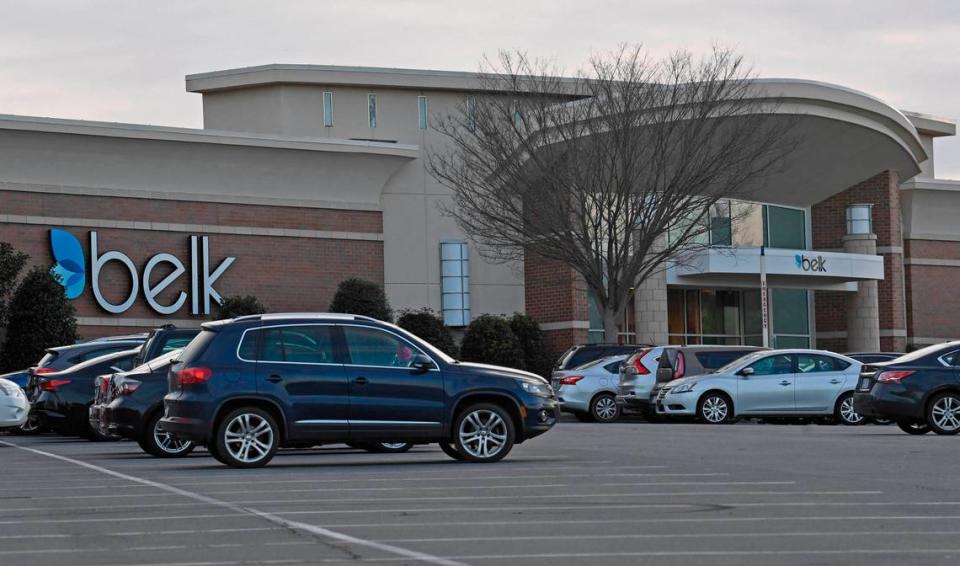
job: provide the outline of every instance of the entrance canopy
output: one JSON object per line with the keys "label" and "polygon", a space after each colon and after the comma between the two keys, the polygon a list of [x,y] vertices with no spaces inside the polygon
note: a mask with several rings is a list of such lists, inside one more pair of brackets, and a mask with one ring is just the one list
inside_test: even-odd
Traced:
{"label": "entrance canopy", "polygon": [[[857,281],[878,280],[884,279],[883,256],[873,255],[769,248],[765,250],[768,286],[820,290],[857,291]],[[689,254],[684,261],[667,268],[667,284],[703,287],[760,287],[761,248],[709,248]]]}

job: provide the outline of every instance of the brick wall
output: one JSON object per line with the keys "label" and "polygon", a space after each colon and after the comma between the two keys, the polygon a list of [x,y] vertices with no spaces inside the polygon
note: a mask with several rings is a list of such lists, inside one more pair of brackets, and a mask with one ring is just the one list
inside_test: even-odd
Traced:
{"label": "brick wall", "polygon": [[[884,256],[884,280],[878,283],[880,329],[881,334],[902,333],[907,329],[903,254],[899,249],[903,244],[902,237],[901,208],[897,173],[891,171],[884,171],[833,196],[813,206],[811,213],[813,247],[820,250],[843,249],[843,237],[846,233],[846,209],[849,204],[864,203],[873,203],[873,223],[880,255]],[[818,332],[825,332],[846,330],[846,316],[845,299],[834,297],[835,293],[816,292],[816,316]],[[881,336],[881,348],[890,351],[905,351],[906,339],[902,336]]]}
{"label": "brick wall", "polygon": [[[159,304],[171,304],[181,291],[190,292],[190,235],[209,235],[210,271],[229,255],[237,259],[213,286],[223,295],[254,294],[272,311],[326,311],[339,282],[349,277],[360,277],[383,284],[383,242],[374,239],[367,240],[210,233],[26,224],[6,216],[7,222],[0,222],[0,241],[6,241],[30,255],[32,265],[52,266],[48,228],[64,228],[78,237],[87,257],[87,278],[85,292],[73,302],[78,316],[118,320],[116,325],[90,325],[79,328],[84,337],[134,332],[143,327],[124,324],[135,319],[204,319],[208,317],[190,315],[190,297],[177,313],[165,318],[145,304],[142,287],[132,307],[120,316],[105,312],[94,299],[90,277],[89,230],[98,232],[98,254],[117,249],[132,258],[140,274],[148,258],[160,252],[173,253],[188,270],[158,296]],[[380,232],[382,224],[380,212],[220,204],[105,197],[86,197],[20,192],[0,192],[1,214],[91,219],[108,219],[269,228],[281,227],[331,231]],[[118,262],[109,262],[101,272],[100,283],[104,296],[114,304],[122,303],[131,289],[130,273]],[[152,273],[152,282],[159,282],[170,272],[168,264],[162,264]]]}
{"label": "brick wall", "polygon": [[[524,260],[525,309],[528,314],[542,324],[574,321],[589,322],[587,289],[582,277],[571,268],[561,262],[548,259],[532,253],[527,253]],[[546,331],[547,341],[552,354],[558,355],[574,344],[587,342],[588,330],[580,328],[565,328]]]}
{"label": "brick wall", "polygon": [[[911,347],[921,347],[928,344],[925,340],[914,341],[914,338],[943,340],[960,338],[960,319],[955,312],[956,296],[955,285],[960,279],[960,266],[956,265],[960,258],[960,241],[905,240],[904,245],[905,255],[909,264],[905,266],[907,303],[908,341]],[[948,265],[923,265],[924,262],[935,263],[944,261]]]}

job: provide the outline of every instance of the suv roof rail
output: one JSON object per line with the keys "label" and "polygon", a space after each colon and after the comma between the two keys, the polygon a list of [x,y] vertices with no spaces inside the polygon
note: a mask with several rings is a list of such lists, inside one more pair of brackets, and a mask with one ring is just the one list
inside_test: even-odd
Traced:
{"label": "suv roof rail", "polygon": [[269,313],[243,316],[232,319],[237,321],[252,320],[261,320],[265,321],[289,318],[314,319],[361,320],[375,322],[381,322],[376,319],[367,316],[343,313],[315,312],[283,312],[281,313]]}

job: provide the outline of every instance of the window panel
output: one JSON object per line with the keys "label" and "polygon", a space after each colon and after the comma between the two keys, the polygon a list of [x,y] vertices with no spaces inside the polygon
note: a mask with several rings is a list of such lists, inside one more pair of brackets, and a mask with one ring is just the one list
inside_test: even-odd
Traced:
{"label": "window panel", "polygon": [[392,334],[378,329],[349,326],[343,326],[343,329],[351,359],[352,365],[359,365],[409,368],[415,356],[423,354],[419,349],[406,341]]}
{"label": "window panel", "polygon": [[427,129],[427,101],[426,96],[418,96],[418,123],[419,129]]}
{"label": "window panel", "polygon": [[754,375],[762,376],[763,375],[780,375],[793,373],[791,355],[774,355],[762,359],[748,366],[754,370]]}
{"label": "window panel", "polygon": [[466,242],[460,241],[444,241],[440,245],[441,291],[441,307],[444,323],[448,326],[464,326],[470,323],[469,296],[469,254]]}
{"label": "window panel", "polygon": [[323,119],[325,127],[333,127],[333,93],[328,91],[323,93]]}
{"label": "window panel", "polygon": [[765,219],[765,245],[774,248],[799,249],[806,249],[805,214],[803,210],[767,205]]}
{"label": "window panel", "polygon": [[377,105],[376,94],[370,93],[368,96],[368,122],[370,128],[376,128],[377,124]]}

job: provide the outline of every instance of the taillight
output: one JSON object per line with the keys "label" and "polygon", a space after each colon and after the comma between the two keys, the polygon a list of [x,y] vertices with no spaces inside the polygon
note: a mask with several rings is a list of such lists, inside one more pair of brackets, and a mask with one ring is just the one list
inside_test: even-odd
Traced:
{"label": "taillight", "polygon": [[44,367],[45,368],[37,368],[32,371],[36,375],[54,373],[58,370],[56,370],[52,368],[48,368]]}
{"label": "taillight", "polygon": [[902,379],[911,375],[916,372],[908,370],[902,371],[884,371],[878,374],[877,378],[877,382],[882,383],[900,383]]}
{"label": "taillight", "polygon": [[641,362],[642,358],[648,354],[650,350],[649,349],[645,349],[640,351],[634,355],[632,364],[637,374],[641,375],[645,375],[651,373]]}
{"label": "taillight", "polygon": [[111,376],[101,376],[100,381],[100,390],[103,395],[108,395],[111,380]]}
{"label": "taillight", "polygon": [[133,393],[138,389],[142,382],[136,380],[130,379],[125,379],[119,383],[117,394],[122,395],[129,395]]}
{"label": "taillight", "polygon": [[70,380],[53,379],[51,380],[44,380],[40,382],[40,390],[50,392],[55,392],[61,386],[71,383]]}
{"label": "taillight", "polygon": [[685,360],[683,352],[678,352],[677,357],[677,364],[676,369],[673,376],[675,380],[683,377],[685,373]]}
{"label": "taillight", "polygon": [[177,381],[179,385],[192,385],[206,383],[212,375],[212,370],[209,368],[195,367],[197,368],[186,368],[177,372]]}
{"label": "taillight", "polygon": [[583,376],[566,376],[559,381],[560,385],[574,385],[578,382],[583,379]]}

